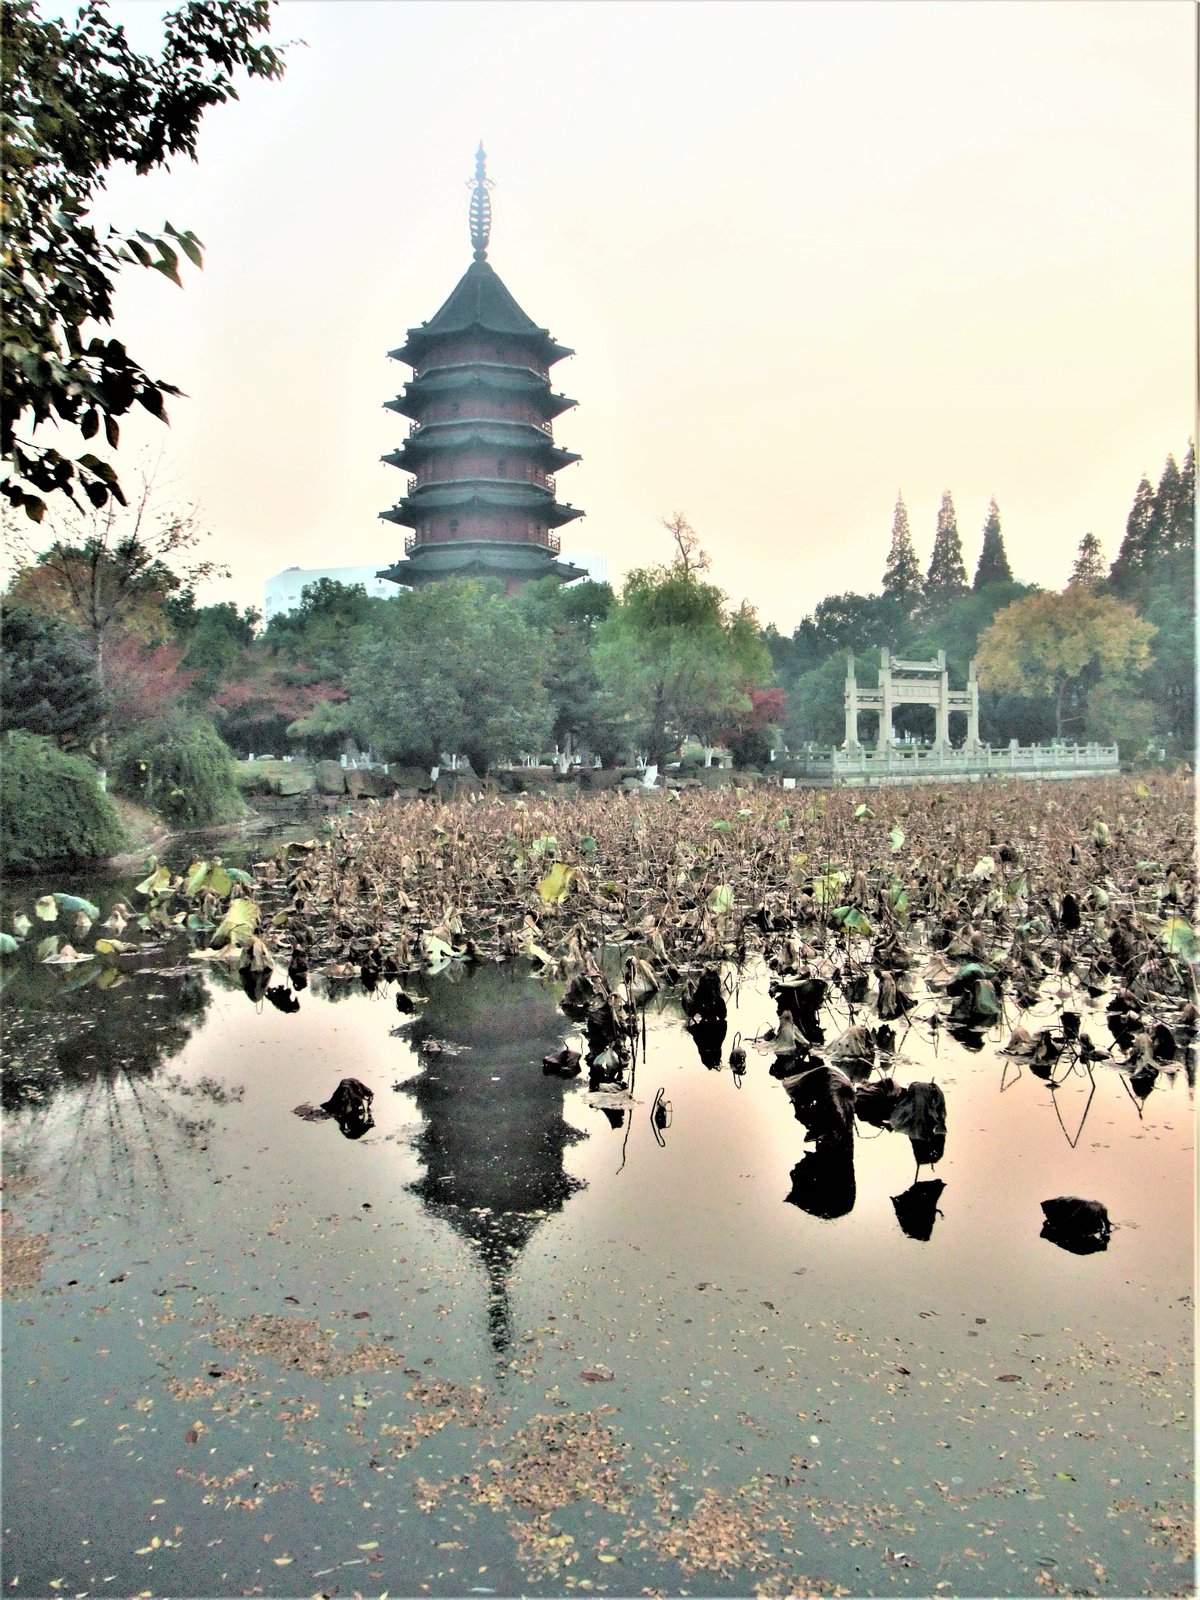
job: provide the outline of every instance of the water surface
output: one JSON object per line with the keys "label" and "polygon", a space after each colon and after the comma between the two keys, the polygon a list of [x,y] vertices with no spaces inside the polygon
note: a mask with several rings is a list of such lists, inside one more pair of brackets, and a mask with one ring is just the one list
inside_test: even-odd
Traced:
{"label": "water surface", "polygon": [[[287,1014],[164,950],[162,966],[103,991],[99,975],[21,967],[6,996],[11,1052],[28,1070],[6,1084],[3,1588],[16,1594],[464,1594],[844,1592],[979,1595],[1191,1592],[1194,1105],[1186,1067],[1162,1075],[1143,1101],[1116,1064],[1073,1073],[1056,1089],[1000,1052],[1007,1026],[972,1047],[912,1030],[901,1044],[900,1081],[935,1077],[949,1105],[945,1156],[918,1170],[906,1138],[861,1124],[850,1163],[816,1156],[765,1054],[751,1047],[745,1077],[706,1067],[669,1001],[651,1007],[629,1104],[543,1072],[542,1056],[576,1035],[549,988],[522,966],[424,980],[415,1017],[398,1014],[392,989],[315,981]],[[1106,1251],[1076,1255],[1041,1237],[1041,1200],[1066,1193],[1103,1200],[1116,1226]],[[374,1126],[359,1139],[294,1114],[352,1075],[372,1087]],[[729,1035],[753,1041],[775,1010],[753,976],[731,993]],[[650,1114],[658,1093],[669,1105],[665,1129]]]}

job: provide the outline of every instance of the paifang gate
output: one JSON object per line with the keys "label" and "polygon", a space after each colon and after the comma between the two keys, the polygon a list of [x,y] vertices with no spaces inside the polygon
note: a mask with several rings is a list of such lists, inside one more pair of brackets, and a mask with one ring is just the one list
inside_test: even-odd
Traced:
{"label": "paifang gate", "polygon": [[887,647],[880,651],[879,687],[875,690],[858,687],[853,654],[848,655],[845,691],[845,738],[843,748],[849,751],[860,749],[857,718],[862,710],[879,712],[878,750],[890,749],[893,743],[892,714],[897,705],[929,705],[936,709],[935,749],[950,748],[950,714],[957,711],[967,714],[966,750],[975,751],[979,746],[979,695],[975,661],[970,662],[967,688],[953,691],[949,686],[945,652],[940,650],[932,661],[893,660]]}

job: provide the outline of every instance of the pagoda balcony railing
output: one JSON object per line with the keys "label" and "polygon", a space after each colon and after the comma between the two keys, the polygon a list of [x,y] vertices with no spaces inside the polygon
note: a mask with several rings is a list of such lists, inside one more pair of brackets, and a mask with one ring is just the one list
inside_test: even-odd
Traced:
{"label": "pagoda balcony railing", "polygon": [[549,381],[549,370],[526,360],[489,358],[483,354],[468,358],[452,361],[429,362],[419,366],[412,366],[412,377],[409,381],[415,381],[436,372],[451,372],[474,369],[482,366],[507,371],[525,371],[542,381]]}
{"label": "pagoda balcony railing", "polygon": [[561,552],[561,538],[556,534],[548,531],[542,534],[492,540],[486,534],[479,536],[465,536],[458,534],[440,534],[432,536],[418,532],[407,533],[404,538],[404,550],[407,555],[417,548],[445,544],[456,544],[464,542],[516,544],[531,544],[557,555]]}
{"label": "pagoda balcony railing", "polygon": [[455,486],[473,482],[483,482],[500,485],[511,484],[519,485],[527,482],[546,491],[553,497],[556,493],[556,478],[552,475],[541,473],[532,467],[520,474],[513,472],[502,476],[492,475],[469,474],[465,477],[453,476],[440,477],[419,473],[409,479],[405,492],[410,493],[419,488]]}
{"label": "pagoda balcony railing", "polygon": [[522,424],[527,423],[536,427],[549,436],[553,438],[553,427],[551,422],[531,416],[527,418],[501,417],[472,417],[453,416],[427,419],[423,421],[411,420],[407,428],[407,436],[411,437],[425,427],[447,426],[511,424]]}

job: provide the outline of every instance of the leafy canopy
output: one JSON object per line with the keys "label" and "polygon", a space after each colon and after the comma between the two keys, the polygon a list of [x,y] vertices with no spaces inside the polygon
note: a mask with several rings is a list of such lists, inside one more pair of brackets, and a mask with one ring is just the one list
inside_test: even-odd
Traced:
{"label": "leafy canopy", "polygon": [[646,747],[651,762],[662,762],[669,750],[693,733],[712,745],[751,712],[750,691],[772,677],[771,659],[752,610],[746,604],[732,614],[725,612],[723,592],[695,575],[705,568],[692,547],[668,565],[634,570],[628,574],[620,599],[598,630],[597,667],[602,681],[609,685],[625,708],[633,736]]}
{"label": "leafy canopy", "polygon": [[83,637],[62,620],[5,602],[0,620],[0,731],[18,730],[51,738],[64,749],[87,743],[103,722],[106,706],[95,675],[93,661]]}
{"label": "leafy canopy", "polygon": [[499,757],[538,752],[550,731],[551,712],[544,684],[544,662],[538,639],[520,617],[512,601],[493,586],[456,578],[405,593],[385,603],[379,618],[357,649],[347,679],[355,725],[368,734],[373,748],[386,757],[433,765],[444,752],[465,752],[477,774],[484,775]]}
{"label": "leafy canopy", "polygon": [[94,507],[125,498],[113,466],[89,450],[72,458],[31,438],[43,423],[75,423],[87,441],[103,430],[109,447],[119,444],[119,419],[136,404],[165,421],[164,396],[180,393],[172,384],[151,378],[113,334],[115,274],[127,263],[154,269],[178,284],[180,252],[199,267],[202,247],[193,234],[164,223],[161,234],[109,232],[102,241],[87,214],[111,169],[126,165],[143,175],[179,154],[195,157],[199,124],[207,108],[236,97],[235,73],[275,79],[284,71],[280,50],[259,41],[269,25],[269,0],[190,0],[167,18],[161,57],[136,54],[100,0],[87,0],[71,24],[38,15],[34,0],[1,0],[0,135],[3,141],[3,209],[5,225],[0,335],[3,393],[0,453],[12,469],[1,487],[9,502],[40,522],[49,496],[82,493]]}
{"label": "leafy canopy", "polygon": [[977,659],[981,685],[1025,695],[1052,695],[1056,708],[1056,730],[1061,737],[1066,712],[1073,698],[1077,715],[1083,717],[1088,689],[1101,681],[1111,684],[1131,680],[1147,665],[1153,629],[1132,607],[1110,596],[1095,595],[1077,587],[1061,593],[1037,593],[1023,597],[1001,610],[980,640]]}

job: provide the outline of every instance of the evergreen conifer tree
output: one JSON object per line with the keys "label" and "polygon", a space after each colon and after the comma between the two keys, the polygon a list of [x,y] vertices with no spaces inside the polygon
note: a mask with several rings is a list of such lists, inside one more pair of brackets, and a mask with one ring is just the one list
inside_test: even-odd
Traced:
{"label": "evergreen conifer tree", "polygon": [[1104,570],[1101,543],[1090,530],[1081,539],[1067,587],[1081,588],[1092,593],[1096,593],[1104,578]]}
{"label": "evergreen conifer tree", "polygon": [[1148,559],[1151,524],[1155,498],[1154,489],[1144,474],[1136,491],[1134,501],[1127,521],[1125,534],[1109,575],[1112,590],[1119,598],[1132,599],[1140,590]]}
{"label": "evergreen conifer tree", "polygon": [[882,582],[883,593],[902,602],[910,610],[922,594],[921,573],[913,545],[906,506],[899,492],[894,513],[891,544]]}
{"label": "evergreen conifer tree", "polygon": [[1167,457],[1151,507],[1148,524],[1146,567],[1148,577],[1154,582],[1162,560],[1171,552],[1178,527],[1180,505],[1182,498],[1182,482],[1179,468],[1173,454]]}
{"label": "evergreen conifer tree", "polygon": [[927,602],[942,603],[961,597],[968,591],[967,577],[951,494],[947,489],[943,495],[938,515],[936,536],[925,583],[925,595]]}
{"label": "evergreen conifer tree", "polygon": [[1000,524],[1000,516],[996,500],[991,498],[983,530],[983,543],[972,588],[977,592],[991,584],[1013,582],[1013,577],[1005,549]]}

